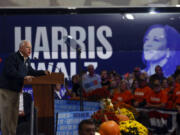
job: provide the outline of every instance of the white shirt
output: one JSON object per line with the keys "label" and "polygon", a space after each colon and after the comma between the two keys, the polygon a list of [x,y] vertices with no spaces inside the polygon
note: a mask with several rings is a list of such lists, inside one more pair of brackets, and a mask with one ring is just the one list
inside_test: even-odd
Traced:
{"label": "white shirt", "polygon": [[23,97],[23,93],[20,93],[19,100],[19,112],[24,112],[24,106]]}
{"label": "white shirt", "polygon": [[88,92],[94,90],[98,88],[99,88],[103,87],[101,85],[101,77],[97,74],[92,75],[94,76],[84,75],[83,77],[82,84],[83,82],[83,87],[87,93]]}
{"label": "white shirt", "polygon": [[24,57],[22,53],[19,51],[21,56],[24,58],[24,64],[28,58],[29,57]]}
{"label": "white shirt", "polygon": [[55,91],[59,98],[62,99],[62,98],[59,91]]}

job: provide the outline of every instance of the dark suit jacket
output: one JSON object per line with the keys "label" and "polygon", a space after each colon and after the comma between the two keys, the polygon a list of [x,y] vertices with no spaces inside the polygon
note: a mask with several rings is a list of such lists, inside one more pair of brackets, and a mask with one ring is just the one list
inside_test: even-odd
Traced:
{"label": "dark suit jacket", "polygon": [[2,88],[15,91],[20,92],[21,88],[22,89],[24,81],[24,77],[28,75],[36,76],[45,75],[44,71],[38,71],[33,69],[30,64],[30,59],[27,59],[25,63],[24,64],[24,60],[23,55],[22,57],[19,51],[18,52],[11,54],[4,62],[4,64],[1,76],[0,77],[0,88]]}

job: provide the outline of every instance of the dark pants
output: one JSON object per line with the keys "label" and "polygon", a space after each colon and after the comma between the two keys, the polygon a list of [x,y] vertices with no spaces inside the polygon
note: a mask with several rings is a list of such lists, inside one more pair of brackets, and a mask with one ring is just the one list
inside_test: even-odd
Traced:
{"label": "dark pants", "polygon": [[21,123],[20,123],[17,128],[17,132],[16,135],[30,135],[30,122],[28,121],[29,122],[25,121]]}

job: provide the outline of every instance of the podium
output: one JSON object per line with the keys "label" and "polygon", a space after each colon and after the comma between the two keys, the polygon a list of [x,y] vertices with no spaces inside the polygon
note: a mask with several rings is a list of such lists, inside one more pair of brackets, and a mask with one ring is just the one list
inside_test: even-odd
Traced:
{"label": "podium", "polygon": [[38,133],[42,133],[44,135],[54,135],[54,97],[53,84],[57,84],[58,83],[63,84],[64,82],[64,74],[62,73],[53,73],[50,75],[46,75],[33,78],[32,82],[24,81],[25,86],[26,85],[32,85],[34,100],[35,107],[37,108],[38,116]]}

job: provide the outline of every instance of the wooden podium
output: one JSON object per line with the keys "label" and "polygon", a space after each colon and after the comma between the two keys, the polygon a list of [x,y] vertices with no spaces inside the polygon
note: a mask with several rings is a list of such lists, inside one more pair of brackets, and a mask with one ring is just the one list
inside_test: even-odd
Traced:
{"label": "wooden podium", "polygon": [[27,85],[32,85],[33,90],[34,102],[38,112],[38,133],[43,133],[43,135],[54,135],[54,92],[52,86],[52,84],[56,84],[58,83],[63,84],[64,82],[64,74],[60,73],[52,73],[51,75],[47,75],[33,78],[32,82],[29,82],[25,81],[24,84]]}

